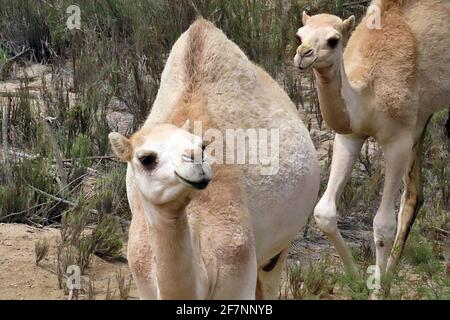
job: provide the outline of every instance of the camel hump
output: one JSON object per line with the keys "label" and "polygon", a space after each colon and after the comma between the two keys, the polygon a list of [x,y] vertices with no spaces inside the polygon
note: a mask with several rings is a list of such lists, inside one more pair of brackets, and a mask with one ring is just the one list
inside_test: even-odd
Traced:
{"label": "camel hump", "polygon": [[249,66],[249,60],[237,45],[227,38],[227,36],[211,22],[202,18],[198,18],[190,27],[187,31],[186,43],[183,52],[183,62],[185,91],[182,99],[187,102],[198,96],[198,93],[207,87],[216,84],[225,84],[239,80],[240,85],[243,86],[242,79],[246,75],[251,78],[248,74],[253,73],[253,67]]}
{"label": "camel hump", "polygon": [[191,25],[188,31],[188,39],[184,57],[185,81],[187,85],[186,93],[193,94],[201,81],[202,73],[202,66],[204,62],[206,54],[206,40],[208,33],[216,27],[210,22],[200,17]]}

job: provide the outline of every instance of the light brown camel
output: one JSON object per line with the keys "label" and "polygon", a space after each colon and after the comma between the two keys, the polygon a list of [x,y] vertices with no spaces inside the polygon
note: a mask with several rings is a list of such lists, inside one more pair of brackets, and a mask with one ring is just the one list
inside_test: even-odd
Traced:
{"label": "light brown camel", "polygon": [[[201,19],[195,22],[178,40],[173,47],[162,76],[160,88],[151,112],[143,127],[128,139],[117,133],[110,133],[110,141],[116,156],[128,163],[127,178],[127,196],[133,215],[129,233],[128,258],[131,271],[142,299],[272,299],[278,296],[280,277],[291,242],[306,222],[313,209],[319,189],[319,168],[315,150],[307,130],[302,123],[294,105],[284,91],[262,69],[251,63],[241,50],[211,23]],[[225,153],[234,155],[238,144],[226,139],[223,151],[216,147],[229,129],[253,130],[251,128],[274,129],[280,136],[271,136],[271,151],[279,143],[278,152],[268,156],[259,154],[256,164],[211,163]],[[204,134],[194,135],[189,129],[198,122],[202,123]],[[272,173],[266,172],[267,160],[273,161],[279,165]],[[202,141],[214,140],[206,149],[202,151]],[[264,144],[262,131],[258,136],[259,147]],[[214,150],[214,157],[207,152],[210,147]],[[181,128],[187,119],[191,125]]]}
{"label": "light brown camel", "polygon": [[[300,42],[294,62],[301,69],[313,68],[316,79],[321,111],[325,121],[336,133],[330,177],[326,190],[314,211],[316,222],[335,247],[348,270],[356,272],[356,266],[349,250],[338,229],[336,203],[340,197],[351,174],[351,169],[365,140],[370,136],[374,137],[380,145],[385,157],[385,181],[381,203],[373,222],[377,269],[379,273],[392,270],[396,265],[410,230],[423,202],[421,169],[423,137],[429,118],[436,112],[448,106],[450,99],[450,2],[446,0],[379,0],[372,3],[380,14],[381,29],[372,27],[374,16],[368,13],[351,36],[355,20],[353,16],[344,21],[334,15],[322,14],[311,16],[303,14],[303,27],[298,30],[297,37]],[[395,202],[400,191],[402,175],[405,189],[402,198],[397,223],[395,216]]]}

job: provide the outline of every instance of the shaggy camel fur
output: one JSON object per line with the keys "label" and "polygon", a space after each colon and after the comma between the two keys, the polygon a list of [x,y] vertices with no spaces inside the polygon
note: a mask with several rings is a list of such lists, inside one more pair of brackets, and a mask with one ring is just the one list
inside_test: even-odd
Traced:
{"label": "shaggy camel fur", "polygon": [[[133,216],[129,234],[128,259],[131,270],[142,299],[272,299],[277,297],[281,273],[291,242],[306,222],[313,209],[319,189],[319,168],[315,150],[307,130],[302,123],[294,105],[286,94],[270,76],[248,60],[242,51],[211,23],[200,18],[175,43],[162,75],[161,86],[151,112],[143,127],[128,139],[116,133],[110,133],[110,141],[117,156],[128,163],[127,180],[127,194]],[[212,164],[213,157],[206,152],[226,130],[259,128],[279,130],[279,164],[278,171],[271,175],[261,175],[264,164]],[[214,137],[194,136],[188,129],[199,120],[204,130],[213,129]],[[203,150],[202,141],[215,140]],[[224,149],[231,145],[227,138]],[[190,124],[181,129],[187,119]],[[202,161],[193,162],[196,157]]]}
{"label": "shaggy camel fur", "polygon": [[[351,17],[344,21],[334,15],[322,14],[310,17],[304,12],[303,27],[298,30],[297,37],[301,42],[294,63],[301,69],[313,68],[316,79],[322,115],[327,124],[337,132],[334,144],[331,171],[326,191],[315,208],[314,215],[318,225],[334,245],[348,270],[356,273],[356,267],[350,252],[337,227],[337,215],[336,204],[351,174],[351,169],[365,140],[370,136],[374,137],[380,145],[385,157],[385,182],[381,203],[373,222],[378,275],[385,271],[391,271],[396,265],[410,230],[423,201],[421,167],[423,138],[428,121],[434,113],[446,107],[450,99],[450,2],[446,0],[378,0],[371,3],[381,14],[381,28],[371,28],[374,16],[368,13],[350,37],[355,19]],[[402,198],[397,223],[395,216],[395,204],[401,185],[402,175],[405,189]]]}

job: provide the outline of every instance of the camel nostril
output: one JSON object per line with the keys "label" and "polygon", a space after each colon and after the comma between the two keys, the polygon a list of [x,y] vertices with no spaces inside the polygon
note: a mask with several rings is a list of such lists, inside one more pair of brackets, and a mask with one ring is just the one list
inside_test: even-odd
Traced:
{"label": "camel nostril", "polygon": [[303,56],[307,57],[308,56],[312,55],[313,54],[313,50],[311,49],[310,49],[304,53]]}
{"label": "camel nostril", "polygon": [[181,157],[182,161],[186,162],[191,163],[199,164],[203,162],[204,157],[203,152],[201,152],[198,150],[195,151],[193,150],[183,153]]}
{"label": "camel nostril", "polygon": [[189,153],[191,154],[183,154],[182,157],[181,157],[183,161],[188,162],[194,162],[195,158],[193,153]]}

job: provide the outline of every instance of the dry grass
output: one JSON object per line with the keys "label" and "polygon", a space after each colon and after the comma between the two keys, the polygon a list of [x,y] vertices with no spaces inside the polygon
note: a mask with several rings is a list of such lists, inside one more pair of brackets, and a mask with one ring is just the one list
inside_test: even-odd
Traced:
{"label": "dry grass", "polygon": [[119,292],[119,296],[121,300],[127,300],[129,297],[129,295],[131,287],[131,282],[132,280],[130,274],[128,277],[124,275],[123,276],[122,269],[119,269],[116,273],[116,279],[118,287]]}
{"label": "dry grass", "polygon": [[35,247],[36,261],[36,265],[39,265],[40,261],[44,259],[47,255],[49,250],[49,243],[47,239],[45,238],[41,239],[39,239],[39,240],[35,242]]}

